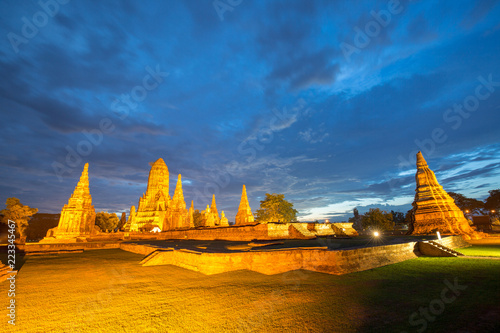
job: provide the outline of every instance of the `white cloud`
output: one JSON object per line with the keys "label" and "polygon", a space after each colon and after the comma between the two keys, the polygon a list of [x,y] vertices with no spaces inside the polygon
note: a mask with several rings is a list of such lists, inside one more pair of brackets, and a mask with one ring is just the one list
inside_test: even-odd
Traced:
{"label": "white cloud", "polygon": [[321,133],[313,132],[312,128],[308,128],[307,130],[300,132],[299,133],[302,139],[303,140],[307,142],[312,144],[321,142],[329,136],[329,133]]}
{"label": "white cloud", "polygon": [[333,215],[335,216],[339,216],[352,211],[356,207],[365,206],[383,203],[383,200],[378,198],[369,198],[365,199],[351,201],[344,201],[340,203],[336,203],[321,207],[314,207],[310,209],[305,211],[306,216],[301,216],[300,220],[310,221],[308,220],[322,220],[328,218]]}
{"label": "white cloud", "polygon": [[396,197],[388,201],[385,201],[379,198],[369,198],[357,200],[349,200],[338,203],[330,204],[326,206],[312,208],[303,212],[307,214],[298,218],[303,221],[322,220],[336,216],[341,216],[352,212],[355,207],[359,208],[368,206],[377,205],[384,210],[391,209],[384,206],[399,206],[408,204],[412,202],[414,198],[410,196],[403,196],[399,197]]}

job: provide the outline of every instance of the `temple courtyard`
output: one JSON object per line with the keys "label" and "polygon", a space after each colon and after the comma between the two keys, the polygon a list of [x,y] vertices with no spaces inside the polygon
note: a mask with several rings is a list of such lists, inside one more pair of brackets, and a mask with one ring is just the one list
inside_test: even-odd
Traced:
{"label": "temple courtyard", "polygon": [[[161,157],[152,165],[147,187],[136,209],[133,205],[123,231],[109,233],[99,231],[95,223],[96,215],[89,189],[88,163],[84,168],[73,193],[62,210],[58,226],[50,229],[40,242],[20,242],[15,247],[17,255],[15,279],[0,282],[15,292],[15,309],[6,309],[16,316],[13,332],[347,332],[500,332],[500,238],[496,232],[486,234],[471,227],[464,214],[438,182],[420,151],[416,157],[417,164],[415,197],[408,231],[363,231],[360,236],[351,223],[255,222],[244,184],[235,223],[230,225],[224,211],[218,212],[215,195],[195,223],[193,200],[188,210],[184,197],[180,175],[172,198],[168,190],[168,170]],[[0,302],[11,303],[11,292],[0,295]],[[7,249],[5,245],[2,262],[7,265]]]}
{"label": "temple courtyard", "polygon": [[[472,240],[473,247],[459,249],[466,257],[422,257],[365,271],[342,275],[333,275],[302,270],[270,275],[244,270],[208,275],[172,265],[153,266],[149,267],[140,265],[143,255],[117,249],[97,250],[49,255],[28,255],[21,259],[23,264],[16,278],[16,323],[13,332],[258,332],[284,331],[291,332],[415,332],[426,329],[430,332],[491,332],[500,329],[498,314],[500,310],[500,240],[491,238],[486,240]],[[181,244],[185,248],[203,248],[216,251],[246,251],[245,242],[228,242],[178,241],[162,243],[170,247]],[[343,248],[373,245],[368,238],[360,239],[332,240],[328,245]],[[272,246],[312,246],[314,241],[286,241]],[[7,293],[1,293],[0,301],[7,302]]]}

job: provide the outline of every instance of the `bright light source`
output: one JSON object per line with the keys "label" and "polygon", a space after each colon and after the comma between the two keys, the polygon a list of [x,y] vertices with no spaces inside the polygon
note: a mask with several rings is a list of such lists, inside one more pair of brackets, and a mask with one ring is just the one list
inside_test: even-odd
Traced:
{"label": "bright light source", "polygon": [[329,223],[329,220],[327,219],[325,219],[325,223]]}
{"label": "bright light source", "polygon": [[465,214],[466,212],[468,215],[469,211],[470,210],[465,210]]}
{"label": "bright light source", "polygon": [[437,231],[437,236],[439,241],[440,240],[441,242],[442,239],[439,231]]}
{"label": "bright light source", "polygon": [[378,237],[379,236],[379,232],[377,231],[375,231],[374,234],[375,237]]}

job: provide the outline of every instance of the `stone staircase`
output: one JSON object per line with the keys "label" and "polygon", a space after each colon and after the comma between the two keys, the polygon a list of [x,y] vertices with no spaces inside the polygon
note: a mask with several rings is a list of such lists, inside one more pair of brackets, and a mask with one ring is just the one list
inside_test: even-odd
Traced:
{"label": "stone staircase", "polygon": [[420,253],[426,256],[443,257],[454,257],[463,256],[465,255],[440,243],[436,241],[423,241],[418,243],[418,246]]}
{"label": "stone staircase", "polygon": [[291,223],[291,224],[299,233],[308,238],[315,238],[316,236],[316,234],[315,233],[310,231],[307,226],[301,223]]}
{"label": "stone staircase", "polygon": [[148,266],[148,262],[149,263],[163,251],[161,250],[155,250],[155,251],[151,253],[142,259],[140,263],[143,266]]}
{"label": "stone staircase", "polygon": [[333,230],[335,235],[342,237],[348,237],[348,236],[342,229],[338,227],[333,224],[331,226]]}

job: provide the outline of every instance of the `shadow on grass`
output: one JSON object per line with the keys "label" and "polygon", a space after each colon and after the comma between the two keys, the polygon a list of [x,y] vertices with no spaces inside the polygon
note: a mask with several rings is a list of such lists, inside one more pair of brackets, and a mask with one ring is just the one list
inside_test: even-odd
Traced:
{"label": "shadow on grass", "polygon": [[366,307],[370,309],[369,313],[358,327],[358,332],[470,332],[500,332],[500,307],[497,302],[500,288],[500,281],[496,278],[500,273],[500,265],[491,261],[471,260],[456,258],[436,258],[422,257],[417,259],[354,274],[364,285],[358,299]]}
{"label": "shadow on grass", "polygon": [[[26,256],[25,252],[20,250],[16,247],[15,260],[15,270],[20,271],[20,270],[26,261],[25,256]],[[3,245],[1,246],[0,247],[0,260],[4,265],[8,265],[12,262],[8,260],[12,260],[12,257],[9,257],[7,245]]]}

